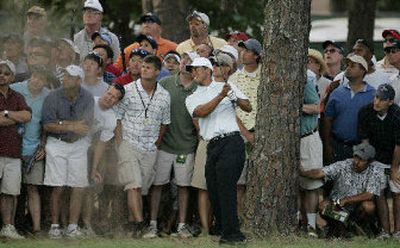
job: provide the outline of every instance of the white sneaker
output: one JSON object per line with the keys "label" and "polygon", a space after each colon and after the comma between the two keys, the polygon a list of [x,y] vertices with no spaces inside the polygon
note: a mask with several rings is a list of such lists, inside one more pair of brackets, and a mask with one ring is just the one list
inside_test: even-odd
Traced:
{"label": "white sneaker", "polygon": [[193,237],[192,233],[189,231],[187,223],[186,225],[185,223],[182,227],[177,230],[177,236],[181,238],[189,238]]}
{"label": "white sneaker", "polygon": [[144,232],[143,238],[148,239],[154,238],[158,237],[158,232],[157,227],[156,227],[152,225],[151,224],[148,228],[147,232],[145,234]]}
{"label": "white sneaker", "polygon": [[[379,240],[386,240],[392,237],[391,236],[391,235],[383,230],[381,230],[381,232],[377,235],[376,239]],[[400,237],[400,232],[399,235]]]}
{"label": "white sneaker", "polygon": [[5,224],[7,225],[4,225],[0,232],[0,236],[3,237],[11,239],[25,239],[25,237],[24,237],[19,234],[18,233],[14,226],[10,224]]}
{"label": "white sneaker", "polygon": [[59,227],[51,227],[48,233],[50,239],[58,239],[62,238],[62,233],[63,235],[61,228]]}
{"label": "white sneaker", "polygon": [[397,231],[393,233],[392,236],[393,239],[400,241],[400,231]]}
{"label": "white sneaker", "polygon": [[84,233],[80,231],[79,227],[76,228],[72,230],[68,230],[68,228],[65,234],[67,238],[73,239],[77,239],[84,238]]}

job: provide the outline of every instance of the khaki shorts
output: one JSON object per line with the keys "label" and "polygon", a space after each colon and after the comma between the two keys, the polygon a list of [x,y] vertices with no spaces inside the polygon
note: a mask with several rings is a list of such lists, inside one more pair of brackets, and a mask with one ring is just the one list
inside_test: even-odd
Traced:
{"label": "khaki shorts", "polygon": [[4,157],[0,157],[0,179],[1,183],[0,186],[0,190],[2,194],[11,195],[19,195],[20,193],[21,181],[21,161],[20,159]]}
{"label": "khaki shorts", "polygon": [[[390,181],[390,176],[385,174],[386,173],[382,172],[383,174],[383,176],[381,182],[381,190],[386,189],[388,185],[389,185],[391,192],[396,193],[400,193],[400,185],[395,182],[391,180]],[[376,164],[382,168],[383,171],[386,169],[390,169],[392,165],[388,164],[384,164],[380,162],[376,161],[375,162]],[[399,170],[400,172],[400,167]]]}
{"label": "khaki shorts", "polygon": [[124,190],[134,189],[141,188],[142,195],[147,195],[150,188],[153,182],[155,174],[154,167],[155,161],[156,163],[157,152],[149,152],[139,151],[131,145],[131,144],[124,140],[118,147],[118,178],[120,183],[124,186]]}
{"label": "khaki shorts", "polygon": [[[323,167],[322,152],[322,143],[318,132],[316,132],[311,135],[301,138],[300,143],[300,152],[301,164],[304,170],[306,171],[314,169],[319,169]],[[319,188],[323,185],[323,181],[320,179],[311,179],[299,176],[300,187],[307,190],[313,190]]]}
{"label": "khaki shorts", "polygon": [[40,160],[35,162],[30,172],[28,173],[23,173],[23,182],[24,184],[37,185],[43,185],[44,175],[44,169],[45,165],[44,160]]}
{"label": "khaki shorts", "polygon": [[174,177],[176,185],[181,186],[190,186],[192,178],[194,165],[194,153],[185,155],[185,161],[186,162],[182,163],[177,160],[178,155],[174,154],[171,154],[161,150],[158,150],[157,159],[155,166],[155,177],[153,185],[163,185],[167,184],[170,180],[171,176],[171,170],[173,165],[174,171]]}
{"label": "khaki shorts", "polygon": [[46,152],[46,161],[45,170],[44,185],[53,186],[83,187],[89,186],[88,177],[88,160],[87,153],[89,145],[89,139],[84,138],[72,143],[69,143],[61,141],[52,137],[48,137],[47,143],[45,148]]}
{"label": "khaki shorts", "polygon": [[102,175],[104,179],[104,185],[122,186],[118,179],[118,156],[116,148],[114,143],[109,143],[111,144],[107,144],[107,149],[106,147],[105,153],[102,160],[101,161],[98,169],[99,171]]}
{"label": "khaki shorts", "polygon": [[205,175],[205,168],[207,156],[207,142],[201,139],[200,140],[197,149],[195,157],[195,162],[192,180],[190,185],[198,189],[207,190],[206,180]]}

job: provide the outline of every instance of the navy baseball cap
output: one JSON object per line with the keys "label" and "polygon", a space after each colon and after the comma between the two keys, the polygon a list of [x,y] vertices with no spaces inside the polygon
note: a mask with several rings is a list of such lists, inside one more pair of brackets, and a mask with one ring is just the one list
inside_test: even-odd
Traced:
{"label": "navy baseball cap", "polygon": [[324,49],[325,49],[330,45],[331,45],[339,49],[341,54],[344,54],[345,53],[344,50],[343,46],[339,43],[336,42],[332,40],[328,40],[322,43],[323,50]]}
{"label": "navy baseball cap", "polygon": [[141,17],[139,21],[141,24],[145,22],[149,22],[158,23],[156,24],[161,25],[161,21],[158,16],[157,16],[154,14],[150,12],[142,16]]}
{"label": "navy baseball cap", "polygon": [[144,40],[147,40],[149,42],[153,49],[157,49],[158,45],[156,41],[152,36],[146,35],[140,34],[142,35],[137,36],[136,41],[139,43]]}

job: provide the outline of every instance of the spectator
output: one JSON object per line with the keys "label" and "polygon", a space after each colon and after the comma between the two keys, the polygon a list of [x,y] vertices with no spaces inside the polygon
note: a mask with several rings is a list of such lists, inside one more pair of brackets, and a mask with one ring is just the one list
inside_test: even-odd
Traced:
{"label": "spectator", "polygon": [[[164,38],[161,35],[162,32],[161,21],[158,16],[153,13],[148,13],[140,17],[139,23],[141,23],[141,34],[146,35],[153,37],[158,45],[158,49],[157,50],[156,55],[161,58],[169,51],[176,50],[177,44],[174,42]],[[140,46],[138,42],[135,42],[124,49],[126,63],[129,59],[129,56],[132,50],[139,48]],[[119,56],[115,64],[118,68],[123,69],[122,58]]]}
{"label": "spectator", "polygon": [[0,112],[0,136],[2,137],[0,140],[0,166],[2,179],[0,188],[1,212],[3,226],[0,232],[1,237],[13,239],[23,239],[24,237],[18,234],[14,226],[14,219],[16,196],[20,195],[21,179],[21,145],[20,133],[18,133],[18,125],[31,121],[31,109],[26,103],[23,96],[15,91],[9,88],[16,71],[14,64],[6,59],[0,62]]}
{"label": "spectator", "polygon": [[127,194],[129,212],[133,217],[134,221],[133,225],[134,237],[141,237],[146,226],[144,221],[142,195],[147,195],[154,178],[154,165],[156,161],[156,156],[157,150],[164,135],[168,124],[170,124],[170,97],[168,92],[161,86],[157,83],[156,79],[161,69],[161,61],[156,55],[150,55],[144,58],[141,70],[141,78],[125,87],[126,92],[126,96],[118,106],[118,122],[116,132],[116,143],[118,147],[119,164],[118,167],[118,177]]}
{"label": "spectator", "polygon": [[324,59],[327,65],[327,71],[325,75],[324,76],[331,80],[342,71],[342,61],[344,57],[344,50],[342,46],[338,43],[334,41],[328,40],[322,44],[322,46],[324,50]]}
{"label": "spectator", "polygon": [[115,79],[114,80],[113,82],[121,85],[125,85],[133,82],[139,79],[140,78],[141,68],[143,61],[143,60],[147,55],[151,55],[146,50],[140,49],[136,49],[132,50],[130,55],[129,58],[128,68],[128,72],[121,76]]}
{"label": "spectator", "polygon": [[112,42],[111,47],[116,57],[120,54],[120,46],[119,41],[116,35],[105,28],[101,27],[101,22],[103,15],[103,8],[98,0],[87,0],[84,2],[83,13],[83,20],[85,27],[80,31],[74,35],[74,41],[75,45],[79,48],[81,59],[82,60],[92,51],[93,45],[92,36],[96,31],[102,33],[108,33],[111,38]]}
{"label": "spectator", "polygon": [[24,42],[22,38],[22,37],[17,34],[10,34],[5,37],[3,41],[4,43],[4,50],[3,59],[11,61],[15,65],[16,69],[16,74],[14,78],[15,83],[16,82],[20,82],[28,78],[29,74],[29,70],[26,61],[26,57],[24,53]]}
{"label": "spectator", "polygon": [[49,237],[53,239],[61,238],[63,233],[60,227],[59,221],[62,204],[61,199],[66,187],[70,187],[69,215],[68,226],[65,233],[66,237],[77,238],[84,236],[77,226],[81,211],[82,197],[85,187],[89,186],[88,179],[88,164],[87,153],[90,141],[88,134],[90,127],[93,122],[93,113],[94,103],[93,96],[86,90],[82,88],[81,84],[84,78],[84,73],[82,69],[74,64],[67,67],[62,87],[52,92],[47,96],[43,105],[42,114],[42,120],[44,128],[48,135],[45,149],[46,153],[46,160],[44,181],[44,185],[52,187],[52,192],[50,197],[51,215],[51,226],[49,232]]}
{"label": "spectator", "polygon": [[179,70],[181,59],[181,57],[177,52],[173,51],[169,51],[165,56],[163,61],[163,65],[165,69],[167,69],[170,73],[171,74],[176,74],[180,71]]}
{"label": "spectator", "polygon": [[327,88],[331,81],[327,78],[323,76],[326,72],[327,68],[327,66],[320,52],[314,49],[308,49],[308,56],[307,69],[311,70],[316,76],[316,84],[318,87],[318,94],[322,100],[325,96],[326,88]]}
{"label": "spectator", "polygon": [[[382,32],[382,36],[384,39],[383,48],[385,49],[386,47],[391,46],[392,43],[397,40],[400,40],[400,34],[397,30],[391,29],[386,29]],[[392,74],[398,74],[399,70],[392,65],[388,60],[388,56],[386,56],[386,50],[385,52],[384,50],[385,56],[382,60],[381,60],[376,63],[376,68],[377,70],[381,70],[387,73]]]}
{"label": "spectator", "polygon": [[205,13],[194,11],[185,19],[188,21],[190,32],[190,39],[184,41],[180,43],[176,49],[176,51],[180,54],[187,52],[194,51],[196,47],[201,44],[206,44],[208,45],[213,49],[211,50],[219,48],[228,43],[226,41],[220,38],[215,37],[208,34],[208,28],[210,24],[209,17]]}
{"label": "spectator", "polygon": [[26,23],[25,30],[23,36],[24,43],[25,45],[25,50],[30,42],[34,38],[46,39],[48,38],[46,34],[45,33],[47,26],[47,14],[44,8],[35,5],[30,8],[29,9],[26,13]]}
{"label": "spectator", "polygon": [[123,72],[121,71],[112,64],[113,56],[113,52],[111,48],[107,45],[96,45],[93,49],[93,53],[97,54],[98,56],[102,58],[103,62],[101,74],[104,82],[105,82],[110,85],[115,78],[117,77],[116,74],[119,74]]}
{"label": "spectator", "polygon": [[82,65],[84,73],[84,79],[81,86],[88,91],[94,96],[98,97],[104,94],[108,87],[108,84],[104,82],[102,76],[101,78],[102,73],[103,59],[98,55],[94,53],[89,53],[85,58]]}

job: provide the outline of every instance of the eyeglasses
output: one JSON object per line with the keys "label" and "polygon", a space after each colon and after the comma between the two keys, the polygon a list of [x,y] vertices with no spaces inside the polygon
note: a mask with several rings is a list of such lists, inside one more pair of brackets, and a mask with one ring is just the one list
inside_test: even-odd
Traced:
{"label": "eyeglasses", "polygon": [[388,47],[384,49],[384,52],[387,54],[394,54],[400,51],[400,48],[394,47]]}
{"label": "eyeglasses", "polygon": [[228,65],[224,63],[219,62],[221,63],[215,62],[213,62],[212,65],[215,66],[219,67],[226,66]]}
{"label": "eyeglasses", "polygon": [[4,70],[0,70],[0,75],[9,76],[11,75],[11,72],[7,70],[3,71]]}
{"label": "eyeglasses", "polygon": [[325,48],[324,53],[329,53],[327,52],[332,53],[338,52],[338,50],[333,48],[331,49],[326,49]]}
{"label": "eyeglasses", "polygon": [[46,54],[42,53],[34,52],[30,52],[32,53],[28,53],[28,56],[33,57],[48,57]]}

